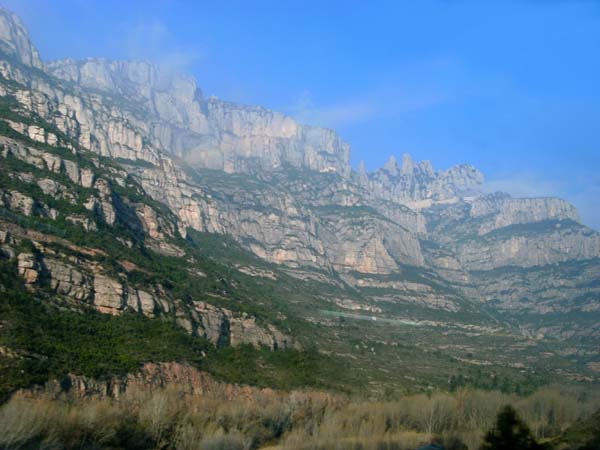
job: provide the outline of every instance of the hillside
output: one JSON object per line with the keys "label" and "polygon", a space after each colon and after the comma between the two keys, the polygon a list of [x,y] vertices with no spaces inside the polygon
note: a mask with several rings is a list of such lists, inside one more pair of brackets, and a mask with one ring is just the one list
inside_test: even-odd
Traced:
{"label": "hillside", "polygon": [[468,163],[436,172],[428,161],[414,163],[408,154],[372,173],[349,166],[350,147],[332,130],[304,125],[281,113],[205,97],[193,79],[143,61],[73,60],[43,62],[18,17],[3,9],[0,13],[0,222],[1,290],[0,365],[3,370],[2,395],[69,374],[99,379],[139,372],[145,363],[181,362],[229,382],[284,388],[309,386],[370,396],[471,386],[523,393],[550,382],[598,383],[600,376],[600,234],[582,224],[575,207],[557,198],[513,198],[504,193],[482,194],[483,174]]}

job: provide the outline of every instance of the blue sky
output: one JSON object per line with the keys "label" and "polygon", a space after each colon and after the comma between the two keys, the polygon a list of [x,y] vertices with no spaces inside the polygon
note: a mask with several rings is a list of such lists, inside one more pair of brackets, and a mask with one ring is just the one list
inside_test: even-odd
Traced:
{"label": "blue sky", "polygon": [[245,103],[259,104],[291,114],[308,123],[335,128],[352,146],[352,165],[364,158],[369,171],[381,166],[390,154],[410,153],[417,159],[429,159],[439,170],[461,162],[471,162],[486,174],[489,190],[500,189],[519,196],[555,195],[568,199],[579,208],[586,223],[600,230],[600,0],[507,0],[501,1],[435,0],[376,2],[355,1],[166,1],[7,0],[2,3],[23,17],[44,59],[93,56],[150,59],[194,74],[205,94]]}

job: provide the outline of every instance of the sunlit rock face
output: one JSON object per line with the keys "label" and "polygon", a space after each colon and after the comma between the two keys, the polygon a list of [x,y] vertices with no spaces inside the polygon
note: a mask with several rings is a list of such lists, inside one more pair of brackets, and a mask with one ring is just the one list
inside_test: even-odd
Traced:
{"label": "sunlit rock face", "polygon": [[[142,61],[111,61],[99,59],[89,59],[84,61],[65,60],[48,63],[48,72],[57,77],[85,88],[97,89],[126,98],[139,105],[139,111],[128,111],[140,121],[148,124],[145,138],[157,148],[183,158],[194,166],[223,170],[229,173],[268,171],[286,166],[309,169],[324,172],[335,172],[347,177],[350,173],[349,158],[349,146],[331,130],[299,124],[289,116],[260,107],[243,105],[223,101],[213,97],[205,98],[197,87],[194,79]],[[126,129],[115,129],[114,133],[123,135],[114,137],[113,141],[129,142],[136,137],[125,137]]]}
{"label": "sunlit rock face", "polygon": [[[332,130],[299,124],[293,117],[258,106],[242,105],[204,96],[193,78],[143,61],[66,60],[43,63],[19,19],[0,9],[0,96],[12,99],[24,111],[51,124],[47,128],[22,120],[5,119],[7,127],[31,141],[72,152],[91,151],[96,163],[105,157],[119,165],[109,177],[96,175],[95,169],[4,137],[0,141],[0,154],[65,177],[87,193],[84,206],[101,220],[53,208],[28,193],[0,187],[0,206],[17,214],[69,221],[89,231],[125,221],[136,223],[150,248],[164,255],[180,256],[185,252],[167,240],[176,235],[184,238],[190,229],[229,236],[256,255],[295,273],[317,271],[329,283],[341,280],[357,289],[369,287],[389,290],[373,301],[409,301],[433,308],[459,310],[461,300],[495,302],[507,310],[556,311],[559,303],[570,308],[594,308],[594,298],[582,296],[598,275],[599,233],[582,225],[575,207],[556,198],[515,199],[504,193],[485,195],[480,190],[485,176],[468,163],[437,171],[428,161],[415,162],[407,153],[399,160],[392,156],[383,167],[369,173],[362,163],[354,172],[349,165],[349,146]],[[157,289],[139,289],[101,271],[46,256],[3,249],[15,253],[20,274],[31,287],[46,282],[53,291],[116,315],[129,308],[151,316],[177,307]],[[180,325],[213,341],[243,342],[242,335],[251,343],[282,347],[285,340],[279,333],[243,318],[204,306],[179,313]],[[133,178],[153,200],[163,204],[172,216],[167,217],[149,204],[119,204],[115,186],[126,186],[126,179]],[[22,173],[14,176],[39,187],[43,193],[73,204],[77,191],[51,178]],[[530,306],[538,292],[543,299],[543,309]],[[519,269],[519,276],[493,275]],[[578,263],[586,263],[579,273],[572,273]]]}
{"label": "sunlit rock face", "polygon": [[404,204],[417,210],[429,207],[437,203],[450,203],[455,202],[460,198],[476,192],[484,180],[483,174],[469,164],[457,165],[445,171],[436,172],[429,161],[423,161],[414,163],[410,155],[404,154],[401,167],[393,154],[382,168],[370,174],[365,173],[364,169],[359,171],[359,183],[378,197]]}
{"label": "sunlit rock face", "polygon": [[479,229],[479,234],[484,234],[492,230],[515,224],[521,224],[551,220],[571,220],[575,222],[581,222],[578,212],[575,207],[562,199],[554,198],[537,198],[533,199],[523,198],[512,198],[506,194],[499,193],[480,197],[473,201],[471,209],[471,218],[488,218]]}
{"label": "sunlit rock face", "polygon": [[44,68],[38,52],[31,42],[27,30],[19,18],[14,14],[9,11],[3,9],[0,14],[0,49],[7,54],[15,58],[24,65],[40,69]]}

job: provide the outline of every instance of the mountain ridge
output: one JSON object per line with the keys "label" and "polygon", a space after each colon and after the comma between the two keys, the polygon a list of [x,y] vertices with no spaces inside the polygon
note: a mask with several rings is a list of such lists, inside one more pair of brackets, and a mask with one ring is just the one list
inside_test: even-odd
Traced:
{"label": "mountain ridge", "polygon": [[[391,382],[387,374],[399,368],[424,374],[426,368],[405,368],[401,355],[426,344],[431,365],[441,369],[436,382],[469,359],[468,336],[490,343],[509,339],[503,364],[490,363],[495,370],[522,379],[515,365],[521,348],[547,345],[545,339],[560,343],[549,377],[599,377],[592,364],[600,356],[596,346],[600,321],[584,314],[597,310],[600,291],[600,234],[582,225],[575,207],[557,198],[516,199],[502,193],[485,194],[479,190],[484,175],[468,163],[436,172],[428,161],[416,163],[406,154],[400,166],[394,156],[382,168],[368,174],[361,164],[356,172],[349,165],[350,147],[332,130],[302,125],[281,113],[204,97],[193,78],[166,73],[146,62],[118,62],[100,59],[42,62],[18,18],[0,9],[0,109],[2,173],[0,196],[3,258],[14,264],[27,289],[44,299],[119,316],[131,311],[154,319],[171,319],[185,332],[220,346],[251,344],[276,349],[302,349],[317,341],[322,352],[345,358],[358,358],[365,367],[382,364],[370,374],[377,386]],[[456,340],[451,364],[439,353],[446,339]],[[528,358],[527,376],[537,377],[537,362]],[[355,341],[354,326],[365,332],[364,341]],[[555,318],[563,312],[573,318],[560,322]]]}

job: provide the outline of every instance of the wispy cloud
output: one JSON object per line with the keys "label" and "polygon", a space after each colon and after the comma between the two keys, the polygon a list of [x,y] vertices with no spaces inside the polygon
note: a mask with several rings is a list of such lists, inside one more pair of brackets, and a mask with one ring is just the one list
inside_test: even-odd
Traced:
{"label": "wispy cloud", "polygon": [[114,45],[124,49],[128,58],[149,60],[177,71],[185,71],[194,63],[203,58],[205,51],[199,43],[194,43],[194,47],[183,45],[177,42],[176,36],[163,21],[157,18],[152,18],[132,24],[122,24],[123,32],[114,38]]}
{"label": "wispy cloud", "polygon": [[333,128],[340,126],[364,121],[372,118],[378,112],[376,103],[369,99],[365,98],[360,98],[350,99],[337,104],[323,105],[319,105],[313,100],[313,96],[310,91],[304,90],[297,98],[293,104],[288,108],[288,112],[301,122]]}
{"label": "wispy cloud", "polygon": [[399,117],[403,114],[429,109],[451,101],[459,95],[457,91],[463,91],[463,87],[453,84],[455,77],[449,76],[442,84],[438,81],[443,78],[430,76],[440,70],[453,72],[456,68],[456,62],[441,58],[435,58],[427,61],[415,63],[389,74],[358,95],[328,103],[319,101],[310,90],[306,89],[300,93],[286,110],[301,122],[334,128],[386,117]]}
{"label": "wispy cloud", "polygon": [[600,231],[600,182],[596,183],[593,183],[584,187],[578,191],[566,196],[579,210],[584,223],[595,229]]}
{"label": "wispy cloud", "polygon": [[521,172],[513,174],[508,177],[502,177],[486,181],[482,188],[486,192],[490,193],[499,191],[508,193],[516,197],[534,197],[555,196],[560,192],[565,190],[565,185],[555,180],[548,180],[541,177],[538,174]]}

